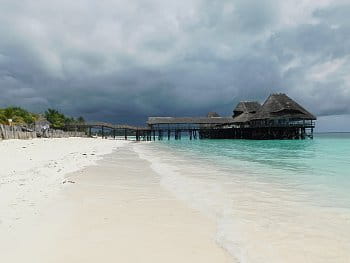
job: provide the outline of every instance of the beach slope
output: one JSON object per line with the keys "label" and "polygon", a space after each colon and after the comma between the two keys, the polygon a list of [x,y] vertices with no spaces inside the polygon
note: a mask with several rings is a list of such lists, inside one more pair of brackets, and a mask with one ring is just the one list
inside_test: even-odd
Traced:
{"label": "beach slope", "polygon": [[60,190],[50,197],[46,204],[40,207],[36,216],[22,222],[14,227],[5,229],[5,225],[0,226],[2,233],[0,240],[2,259],[6,262],[160,262],[231,262],[228,254],[216,244],[214,239],[215,233],[215,224],[205,217],[176,199],[168,192],[160,187],[158,175],[151,169],[148,162],[139,158],[133,150],[132,143],[120,143],[112,154],[107,155],[94,166],[89,166],[77,171],[65,175],[66,184],[61,184]]}

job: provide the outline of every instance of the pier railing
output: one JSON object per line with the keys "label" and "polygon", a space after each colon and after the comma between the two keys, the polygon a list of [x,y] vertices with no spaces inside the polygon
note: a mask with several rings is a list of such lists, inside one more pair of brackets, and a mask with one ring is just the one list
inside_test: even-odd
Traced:
{"label": "pier railing", "polygon": [[73,130],[85,129],[88,136],[100,136],[103,138],[126,139],[124,140],[132,139],[138,141],[144,140],[147,141],[169,139],[172,137],[178,140],[184,135],[191,140],[194,139],[301,139],[309,137],[313,138],[313,129],[315,126],[315,122],[306,120],[307,121],[273,122],[264,122],[244,124],[231,123],[219,124],[178,123],[176,124],[153,124],[146,127],[140,127],[128,125],[120,125],[98,122],[80,124],[66,125],[66,130]]}

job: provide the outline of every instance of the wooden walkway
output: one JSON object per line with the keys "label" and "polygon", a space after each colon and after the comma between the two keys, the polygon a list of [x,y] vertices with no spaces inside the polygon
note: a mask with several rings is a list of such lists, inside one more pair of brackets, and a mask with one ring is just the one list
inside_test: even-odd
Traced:
{"label": "wooden walkway", "polygon": [[105,123],[101,122],[90,123],[67,125],[65,128],[66,131],[85,131],[90,138],[94,134],[103,138],[122,138],[126,140],[130,139],[140,141],[170,140],[172,137],[176,140],[181,140],[182,137],[186,137],[190,140],[203,139],[298,139],[313,138],[313,134],[314,122],[311,126],[305,125],[276,126],[250,127],[223,127],[217,124],[205,125],[190,124],[186,125],[150,125],[147,127],[143,127]]}
{"label": "wooden walkway", "polygon": [[126,140],[130,139],[130,137],[135,138],[136,141],[149,141],[162,140],[166,137],[169,141],[173,136],[176,140],[181,139],[182,135],[188,135],[189,140],[196,139],[201,139],[200,131],[206,130],[205,128],[181,127],[170,127],[165,130],[161,128],[155,127],[142,127],[127,125],[113,124],[101,122],[89,122],[91,123],[78,124],[66,125],[64,130],[70,131],[85,130],[90,138],[95,134],[104,138],[110,137],[115,139],[120,136]]}
{"label": "wooden walkway", "polygon": [[76,124],[66,125],[64,130],[85,130],[90,138],[94,133],[99,135],[103,138],[112,137],[115,139],[119,136],[123,136],[125,140],[127,140],[129,136],[136,136],[136,140],[140,140],[140,137],[141,131],[146,131],[150,129],[146,127],[140,127],[128,125],[114,124],[102,122],[88,122],[90,123]]}

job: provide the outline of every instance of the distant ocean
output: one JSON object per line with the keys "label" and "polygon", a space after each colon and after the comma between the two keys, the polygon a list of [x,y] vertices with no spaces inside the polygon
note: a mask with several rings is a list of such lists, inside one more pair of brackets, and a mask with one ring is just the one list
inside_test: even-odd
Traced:
{"label": "distant ocean", "polygon": [[252,263],[327,262],[346,263],[350,262],[350,133],[330,133],[328,134],[315,134],[314,140],[284,140],[262,141],[240,140],[189,140],[185,137],[180,140],[162,141],[135,145],[136,151],[143,157],[151,161],[153,169],[159,174],[162,185],[180,199],[215,220],[217,227],[216,242],[228,251],[237,262]]}

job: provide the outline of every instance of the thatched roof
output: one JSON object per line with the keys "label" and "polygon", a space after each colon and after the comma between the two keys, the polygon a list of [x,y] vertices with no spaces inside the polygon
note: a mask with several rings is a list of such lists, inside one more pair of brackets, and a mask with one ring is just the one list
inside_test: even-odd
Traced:
{"label": "thatched roof", "polygon": [[243,101],[239,102],[233,112],[234,113],[233,118],[235,123],[242,123],[250,121],[255,114],[261,107],[260,103],[255,101]]}
{"label": "thatched roof", "polygon": [[316,120],[316,117],[305,109],[300,105],[285,94],[280,93],[278,94],[271,94],[259,110],[252,119],[273,119],[282,117],[287,118],[293,118],[311,120]]}
{"label": "thatched roof", "polygon": [[147,123],[148,125],[163,124],[221,124],[232,123],[234,118],[230,117],[209,117],[211,118],[205,117],[178,117],[180,118],[172,117],[149,117]]}
{"label": "thatched roof", "polygon": [[260,103],[255,101],[242,101],[240,102],[239,102],[234,110],[235,115],[236,114],[245,113],[254,113],[258,111],[261,107]]}
{"label": "thatched roof", "polygon": [[256,113],[243,112],[245,113],[242,113],[236,116],[234,116],[233,121],[233,123],[243,123],[248,122],[254,118],[255,114]]}
{"label": "thatched roof", "polygon": [[209,112],[207,115],[208,118],[219,117],[221,116],[217,113],[215,112]]}
{"label": "thatched roof", "polygon": [[239,103],[234,110],[234,117],[221,117],[215,112],[208,113],[208,117],[178,117],[180,118],[172,117],[149,117],[147,123],[148,125],[167,124],[189,124],[212,125],[220,125],[236,123],[245,123],[254,120],[265,119],[288,118],[311,120],[315,120],[317,118],[285,94],[271,94],[262,106],[257,101],[243,101]]}

